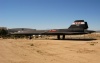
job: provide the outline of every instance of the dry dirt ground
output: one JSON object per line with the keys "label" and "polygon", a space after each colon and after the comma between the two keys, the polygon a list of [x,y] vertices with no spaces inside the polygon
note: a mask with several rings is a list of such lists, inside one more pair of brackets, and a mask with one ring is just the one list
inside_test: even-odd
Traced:
{"label": "dry dirt ground", "polygon": [[17,39],[0,39],[0,63],[100,63],[100,40],[85,41],[79,40],[33,40]]}

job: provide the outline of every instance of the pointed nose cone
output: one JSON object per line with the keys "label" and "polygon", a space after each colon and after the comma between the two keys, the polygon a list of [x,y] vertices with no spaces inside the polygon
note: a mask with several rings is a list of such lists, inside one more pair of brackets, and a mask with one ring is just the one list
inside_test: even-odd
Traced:
{"label": "pointed nose cone", "polygon": [[93,33],[97,31],[92,30],[88,30],[89,33]]}

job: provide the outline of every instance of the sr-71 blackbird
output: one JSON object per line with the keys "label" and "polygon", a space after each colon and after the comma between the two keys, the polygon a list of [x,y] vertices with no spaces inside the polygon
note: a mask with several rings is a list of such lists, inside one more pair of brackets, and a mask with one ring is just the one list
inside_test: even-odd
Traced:
{"label": "sr-71 blackbird", "polygon": [[57,35],[57,39],[61,39],[60,36],[61,35],[62,35],[62,39],[65,39],[65,35],[76,35],[87,34],[95,32],[96,31],[90,30],[88,30],[88,23],[83,20],[78,20],[74,21],[68,29],[58,29],[44,30],[40,30],[32,29],[22,28],[8,29],[9,34],[12,35],[26,35],[30,36],[30,38],[34,35]]}

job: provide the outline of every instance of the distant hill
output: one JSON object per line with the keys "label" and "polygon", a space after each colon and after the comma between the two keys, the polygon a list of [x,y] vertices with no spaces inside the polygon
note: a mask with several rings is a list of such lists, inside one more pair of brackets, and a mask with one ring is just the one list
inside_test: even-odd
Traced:
{"label": "distant hill", "polygon": [[99,33],[100,33],[100,30],[95,31]]}

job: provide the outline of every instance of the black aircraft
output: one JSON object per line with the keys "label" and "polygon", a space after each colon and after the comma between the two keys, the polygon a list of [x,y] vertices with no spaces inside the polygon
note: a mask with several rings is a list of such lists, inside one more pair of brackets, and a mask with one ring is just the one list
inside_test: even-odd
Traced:
{"label": "black aircraft", "polygon": [[44,30],[38,30],[34,29],[22,28],[8,29],[9,34],[12,35],[26,35],[30,36],[30,38],[34,35],[57,35],[57,39],[61,39],[60,36],[61,34],[63,36],[62,39],[65,39],[65,35],[76,35],[87,34],[95,32],[96,31],[90,30],[88,30],[88,26],[87,22],[86,22],[83,20],[76,20],[75,22],[74,20],[74,24],[73,22],[70,27],[67,29],[58,29]]}

